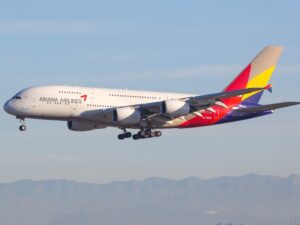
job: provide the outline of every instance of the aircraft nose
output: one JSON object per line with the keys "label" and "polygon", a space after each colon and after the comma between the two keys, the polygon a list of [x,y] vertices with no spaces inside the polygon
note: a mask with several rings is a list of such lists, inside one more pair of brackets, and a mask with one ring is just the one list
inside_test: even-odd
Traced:
{"label": "aircraft nose", "polygon": [[3,107],[4,111],[7,112],[8,110],[8,102],[10,101],[6,101],[6,102]]}
{"label": "aircraft nose", "polygon": [[4,105],[3,107],[4,111],[8,113],[8,114],[12,114],[13,112],[13,108],[11,104],[11,100],[8,100]]}

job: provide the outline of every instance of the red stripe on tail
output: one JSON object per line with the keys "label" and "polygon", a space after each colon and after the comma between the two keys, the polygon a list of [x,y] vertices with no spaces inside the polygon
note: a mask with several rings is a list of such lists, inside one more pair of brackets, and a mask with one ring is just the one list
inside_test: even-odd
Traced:
{"label": "red stripe on tail", "polygon": [[237,90],[245,89],[247,85],[248,82],[251,69],[251,64],[250,64],[232,81],[224,90],[224,92],[232,91]]}

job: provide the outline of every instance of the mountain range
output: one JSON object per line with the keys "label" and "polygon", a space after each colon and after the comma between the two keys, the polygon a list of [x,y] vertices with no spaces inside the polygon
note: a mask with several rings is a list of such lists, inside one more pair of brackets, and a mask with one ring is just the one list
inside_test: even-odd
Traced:
{"label": "mountain range", "polygon": [[210,179],[204,179],[193,177],[177,180],[152,177],[141,181],[119,181],[106,184],[97,184],[77,182],[68,180],[45,180],[41,181],[25,180],[0,184],[0,225],[95,225],[153,225],[178,225],[187,224],[192,225],[241,224],[248,225],[263,224],[276,225],[300,223],[300,175],[292,175],[285,178],[273,176],[265,176],[249,174],[244,176],[234,177],[222,177]]}

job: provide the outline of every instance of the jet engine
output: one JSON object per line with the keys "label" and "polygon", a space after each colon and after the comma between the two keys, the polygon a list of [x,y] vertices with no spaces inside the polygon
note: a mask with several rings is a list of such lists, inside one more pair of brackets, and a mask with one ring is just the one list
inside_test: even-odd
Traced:
{"label": "jet engine", "polygon": [[166,100],[162,102],[161,109],[161,113],[165,114],[173,118],[174,118],[187,115],[190,111],[190,106],[187,102],[178,100]]}
{"label": "jet engine", "polygon": [[100,129],[105,128],[105,126],[97,124],[90,122],[73,121],[68,121],[67,125],[69,130],[76,131],[88,131],[96,129]]}
{"label": "jet engine", "polygon": [[142,113],[138,110],[130,107],[126,107],[122,108],[118,108],[114,109],[113,118],[114,122],[117,122],[123,124],[129,124],[131,125],[136,124],[140,122],[142,117],[141,114]]}

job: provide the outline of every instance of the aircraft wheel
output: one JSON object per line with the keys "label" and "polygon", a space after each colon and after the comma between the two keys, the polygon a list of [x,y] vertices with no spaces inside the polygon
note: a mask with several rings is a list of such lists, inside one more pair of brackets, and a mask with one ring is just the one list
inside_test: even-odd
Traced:
{"label": "aircraft wheel", "polygon": [[162,132],[160,131],[155,131],[155,135],[156,137],[160,137],[162,134]]}
{"label": "aircraft wheel", "polygon": [[131,137],[135,140],[137,140],[141,138],[139,134],[135,134]]}
{"label": "aircraft wheel", "polygon": [[123,134],[119,134],[118,137],[119,140],[121,140],[125,139],[125,135]]}
{"label": "aircraft wheel", "polygon": [[19,125],[19,130],[21,131],[25,131],[26,130],[26,126],[25,125],[21,125],[20,127]]}
{"label": "aircraft wheel", "polygon": [[131,132],[127,132],[126,134],[125,132],[125,137],[127,138],[131,138],[132,137],[132,133]]}

